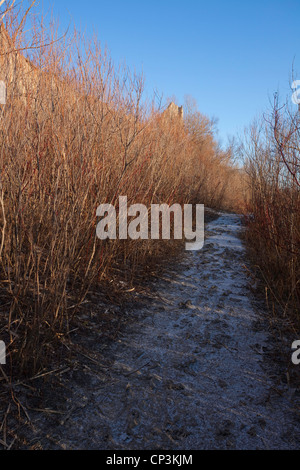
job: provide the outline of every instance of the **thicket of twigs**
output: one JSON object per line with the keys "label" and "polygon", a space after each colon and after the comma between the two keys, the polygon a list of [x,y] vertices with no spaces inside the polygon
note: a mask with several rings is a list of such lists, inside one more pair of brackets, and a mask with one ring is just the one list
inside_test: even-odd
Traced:
{"label": "thicket of twigs", "polygon": [[[36,16],[23,22],[24,13],[10,10],[5,17],[4,26],[12,41],[10,49],[0,51],[1,77],[7,84],[8,95],[7,104],[0,109],[0,187],[1,267],[0,284],[2,333],[8,336],[8,355],[21,370],[32,373],[38,370],[51,353],[52,341],[68,331],[70,321],[92,285],[118,288],[118,279],[133,284],[136,273],[154,261],[163,258],[173,247],[172,242],[147,240],[125,241],[112,240],[102,241],[96,237],[96,209],[99,204],[108,202],[117,206],[119,195],[127,195],[129,205],[136,201],[150,207],[150,203],[202,203],[214,207],[232,208],[239,203],[235,194],[240,184],[240,174],[232,164],[230,151],[222,152],[214,139],[212,122],[197,112],[188,113],[184,122],[163,118],[159,105],[143,100],[143,78],[123,67],[115,68],[108,53],[96,41],[87,43],[79,33],[59,39],[54,27],[50,32]],[[27,56],[35,67],[23,68],[20,64],[20,54]]]}
{"label": "thicket of twigs", "polygon": [[280,107],[277,95],[275,96],[273,108],[269,116],[265,116],[259,123],[254,124],[248,133],[244,150],[251,189],[251,203],[249,210],[252,214],[247,220],[248,229],[247,238],[255,263],[258,267],[265,287],[266,296],[269,306],[276,317],[284,318],[287,325],[299,329],[300,325],[300,114],[298,110],[288,104]]}

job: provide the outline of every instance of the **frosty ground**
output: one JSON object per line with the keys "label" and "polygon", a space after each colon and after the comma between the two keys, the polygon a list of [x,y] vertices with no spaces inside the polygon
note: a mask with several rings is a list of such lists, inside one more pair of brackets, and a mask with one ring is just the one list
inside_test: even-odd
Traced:
{"label": "frosty ground", "polygon": [[84,363],[67,370],[59,379],[60,392],[50,388],[45,408],[45,397],[25,400],[32,424],[32,436],[26,438],[29,446],[37,445],[42,448],[93,449],[179,449],[298,449],[300,445],[298,430],[300,421],[299,391],[287,381],[288,361],[273,361],[275,343],[261,302],[251,293],[247,276],[245,249],[240,237],[242,227],[239,215],[220,213],[218,218],[208,224],[204,249],[198,252],[186,252],[182,260],[155,283],[152,297],[143,301],[134,313],[134,321],[129,321],[109,345],[97,344],[97,329],[94,325],[90,338],[93,355],[86,355]]}

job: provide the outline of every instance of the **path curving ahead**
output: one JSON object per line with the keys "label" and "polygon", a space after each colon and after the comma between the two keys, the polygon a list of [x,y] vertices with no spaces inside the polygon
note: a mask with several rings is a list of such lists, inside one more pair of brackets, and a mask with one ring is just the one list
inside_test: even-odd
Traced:
{"label": "path curving ahead", "polygon": [[272,338],[262,324],[247,284],[244,266],[246,252],[240,239],[241,224],[238,215],[221,214],[219,218],[209,223],[204,249],[198,252],[187,252],[183,263],[159,281],[155,299],[138,311],[137,320],[127,325],[119,340],[109,347],[110,365],[106,375],[92,378],[77,391],[82,400],[71,411],[67,420],[55,429],[56,438],[68,448],[95,449],[186,449],[299,449],[299,401],[290,393],[287,385],[278,381],[277,369],[267,356],[272,347]]}

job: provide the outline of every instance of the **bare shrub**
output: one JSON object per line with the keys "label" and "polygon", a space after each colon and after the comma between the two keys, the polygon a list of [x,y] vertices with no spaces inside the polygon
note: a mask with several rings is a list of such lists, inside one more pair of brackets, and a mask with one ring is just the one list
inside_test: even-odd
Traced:
{"label": "bare shrub", "polygon": [[300,299],[300,168],[299,143],[300,114],[291,110],[288,105],[280,106],[276,95],[271,113],[259,123],[254,124],[248,133],[247,140],[244,150],[249,177],[251,193],[251,204],[249,210],[253,215],[248,220],[248,241],[254,255],[254,259],[261,271],[266,287],[269,299],[276,311],[281,307],[281,314],[299,327]]}
{"label": "bare shrub", "polygon": [[[181,121],[169,122],[161,118],[161,110],[153,103],[145,103],[143,96],[143,78],[124,68],[116,68],[108,54],[97,42],[86,42],[78,32],[60,39],[55,28],[50,29],[35,17],[26,16],[22,10],[17,13],[12,9],[6,16],[0,32],[1,43],[0,62],[9,91],[7,103],[0,114],[0,150],[1,178],[0,182],[1,270],[1,294],[7,309],[1,313],[2,323],[10,338],[8,349],[23,372],[32,373],[44,365],[54,352],[53,341],[68,333],[70,322],[92,285],[116,287],[118,278],[131,285],[142,268],[161,258],[178,246],[178,242],[138,240],[127,243],[121,240],[100,241],[96,237],[96,209],[99,204],[107,202],[117,205],[119,195],[127,195],[129,204],[136,202],[149,206],[153,203],[183,203],[196,202],[226,207],[226,191],[234,171],[229,156],[219,150],[208,124],[202,120],[196,122],[192,130]],[[26,22],[30,21],[31,36],[24,32]]]}

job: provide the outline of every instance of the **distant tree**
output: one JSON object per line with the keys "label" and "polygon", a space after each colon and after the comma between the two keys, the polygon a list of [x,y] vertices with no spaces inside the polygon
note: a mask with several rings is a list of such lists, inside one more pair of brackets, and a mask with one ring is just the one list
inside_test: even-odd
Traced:
{"label": "distant tree", "polygon": [[217,119],[215,118],[210,118],[199,112],[197,104],[195,98],[190,95],[185,95],[184,100],[184,119],[185,125],[192,138],[193,142],[197,145],[200,151],[205,145],[206,147],[208,143],[214,147],[216,143],[214,141],[214,135],[216,131]]}

